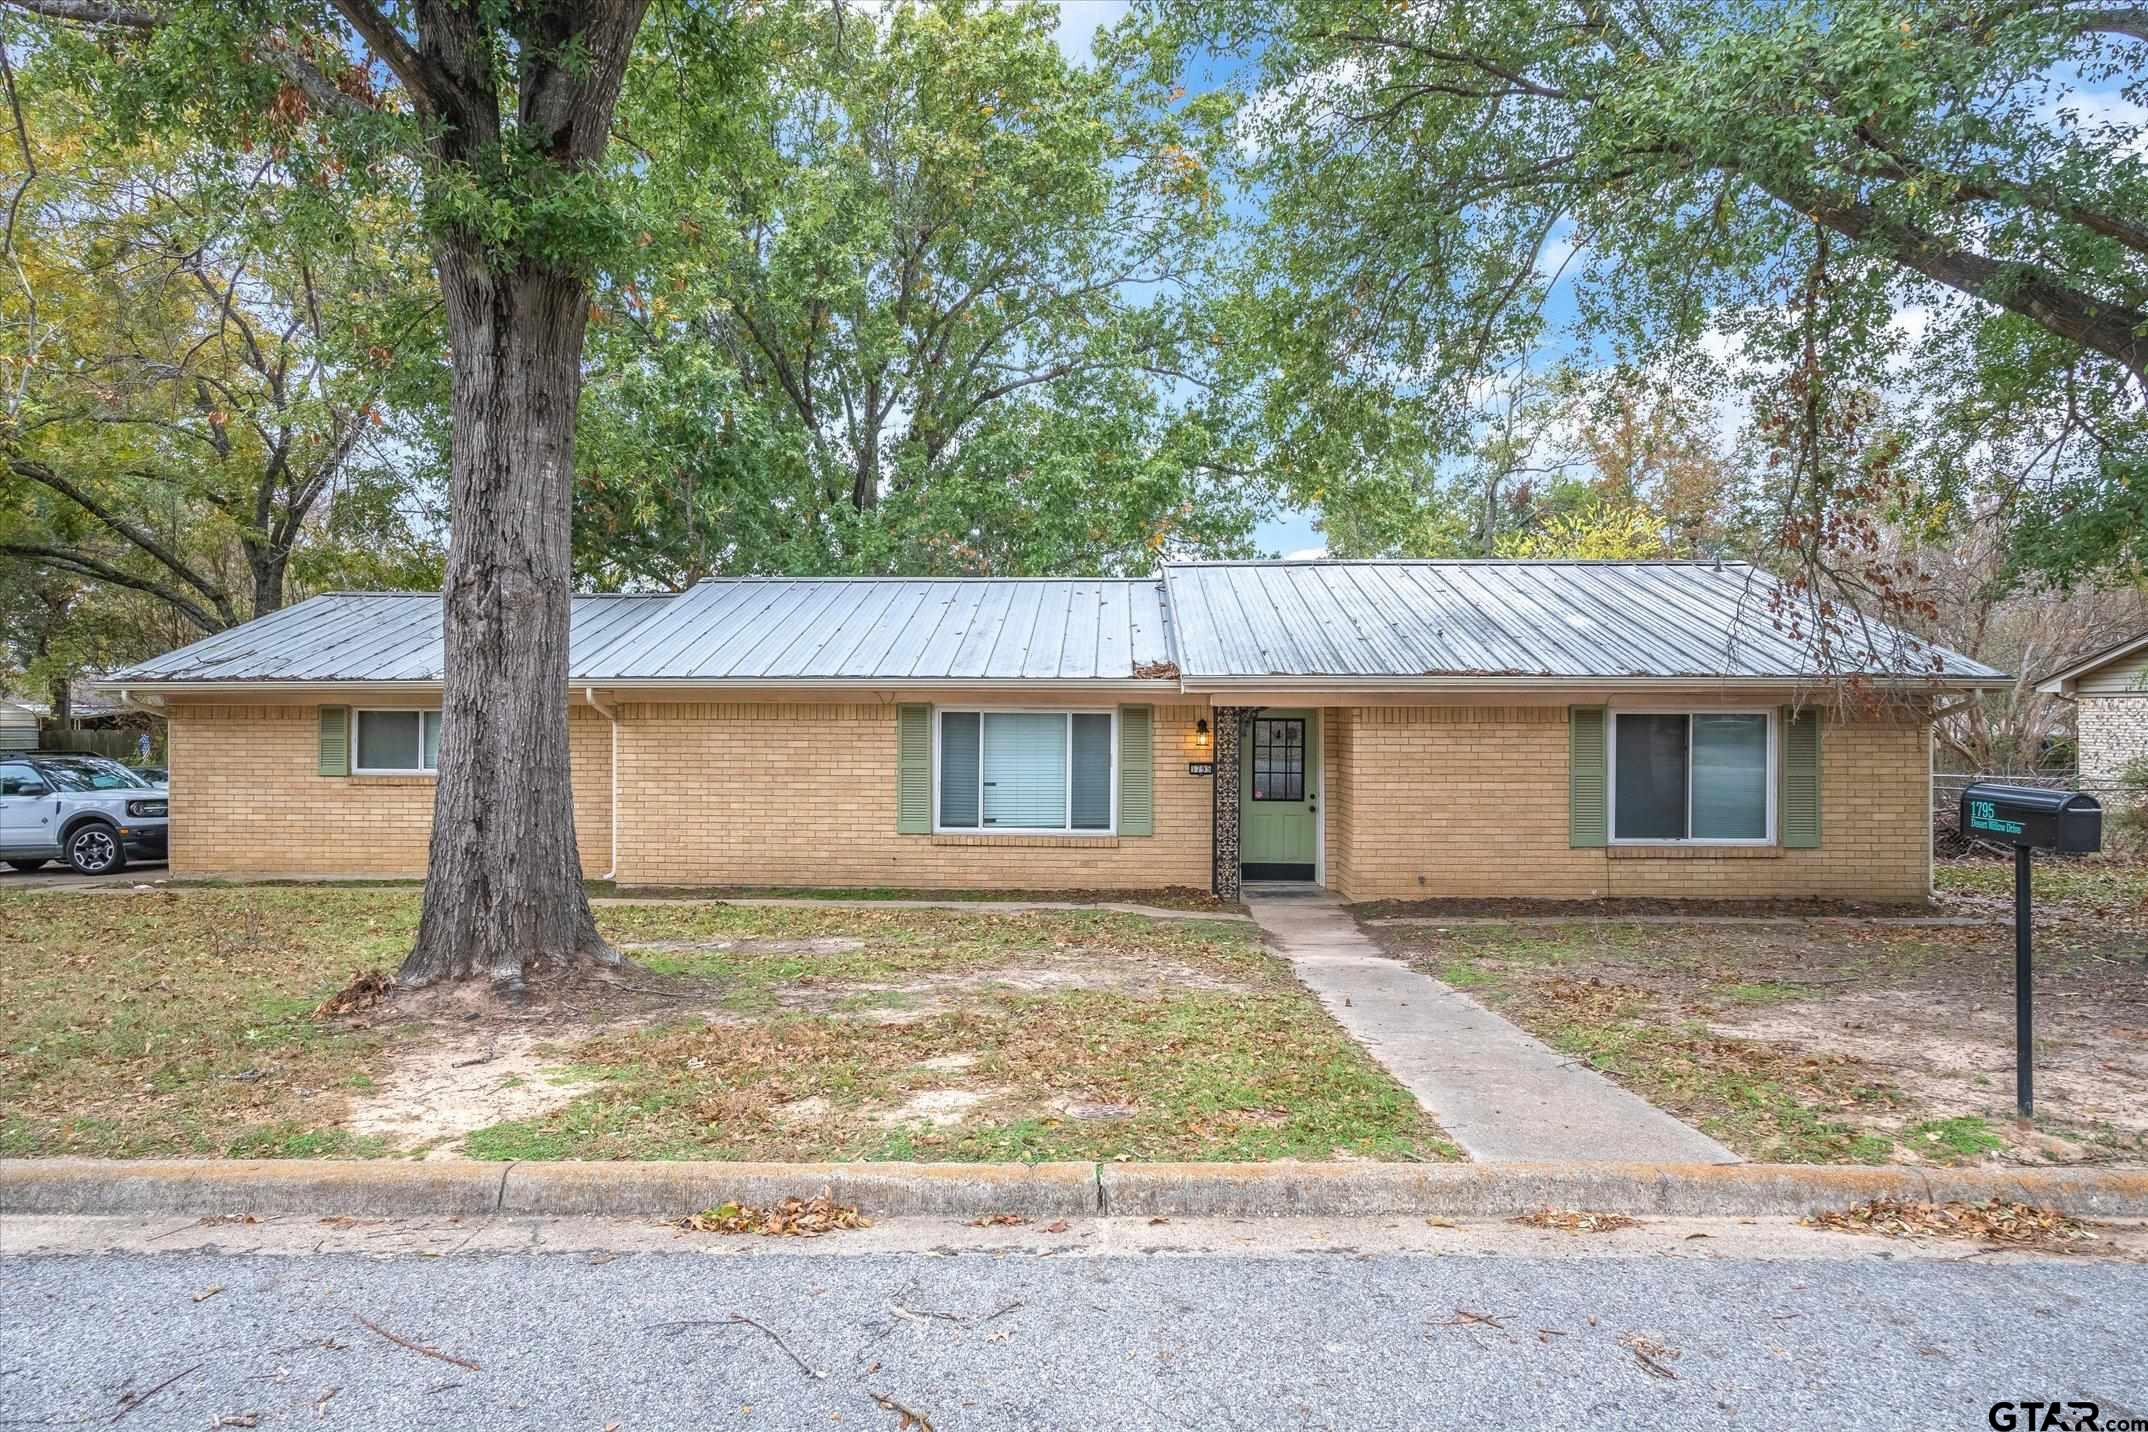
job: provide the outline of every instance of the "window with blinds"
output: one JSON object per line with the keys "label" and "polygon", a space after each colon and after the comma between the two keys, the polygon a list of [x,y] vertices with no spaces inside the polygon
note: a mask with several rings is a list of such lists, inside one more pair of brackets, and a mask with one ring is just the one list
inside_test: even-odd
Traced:
{"label": "window with blinds", "polygon": [[1732,844],[1768,842],[1773,831],[1773,718],[1765,712],[1614,712],[1610,744],[1610,827],[1613,843],[1695,842]]}
{"label": "window with blinds", "polygon": [[1047,833],[1110,833],[1114,827],[1115,717],[1109,712],[943,710],[938,713],[937,828],[942,830]]}

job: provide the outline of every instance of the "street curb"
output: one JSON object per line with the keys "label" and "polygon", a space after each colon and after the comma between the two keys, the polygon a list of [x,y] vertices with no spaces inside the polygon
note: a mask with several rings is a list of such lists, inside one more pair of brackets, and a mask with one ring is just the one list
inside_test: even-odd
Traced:
{"label": "street curb", "polygon": [[1112,1164],[1101,1167],[1102,1212],[1122,1216],[1354,1216],[1404,1214],[1506,1216],[1547,1208],[1674,1216],[1798,1215],[1878,1199],[1981,1202],[1997,1196],[2087,1216],[2148,1216],[2148,1171],[2068,1169],[1976,1170],[1750,1164],[1542,1163],[1509,1162],[1432,1165],[1280,1162],[1268,1164]]}
{"label": "street curb", "polygon": [[1499,1163],[1432,1165],[1354,1163],[1184,1164],[767,1164],[706,1162],[520,1163],[285,1160],[122,1161],[0,1159],[0,1215],[121,1215],[304,1214],[382,1217],[593,1216],[673,1218],[726,1201],[765,1204],[827,1191],[870,1216],[1232,1216],[1507,1216],[1542,1208],[1675,1216],[1793,1216],[1880,1198],[1980,1202],[1997,1196],[2093,1217],[2148,1217],[2148,1170],[2066,1169],[1977,1170],[1743,1164]]}
{"label": "street curb", "polygon": [[524,1163],[513,1164],[505,1177],[499,1211],[514,1216],[608,1215],[677,1217],[727,1201],[766,1206],[788,1197],[810,1198],[825,1188],[834,1200],[875,1216],[979,1216],[1000,1212],[1055,1216],[1095,1214],[1099,1203],[1096,1167],[1091,1163],[997,1164],[976,1165],[897,1163],[801,1164],[688,1162],[591,1163]]}

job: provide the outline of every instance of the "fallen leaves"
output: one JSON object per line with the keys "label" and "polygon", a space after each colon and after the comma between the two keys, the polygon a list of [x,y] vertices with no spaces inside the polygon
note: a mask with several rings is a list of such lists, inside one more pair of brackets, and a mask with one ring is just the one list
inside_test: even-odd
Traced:
{"label": "fallen leaves", "polygon": [[790,1237],[816,1237],[838,1231],[871,1227],[855,1206],[839,1204],[833,1201],[831,1190],[825,1188],[811,1199],[786,1198],[779,1204],[762,1207],[729,1201],[680,1219],[675,1226],[683,1231]]}
{"label": "fallen leaves", "polygon": [[1513,1217],[1510,1221],[1522,1225],[1571,1233],[1591,1233],[1610,1232],[1640,1226],[1640,1220],[1619,1213],[1564,1210],[1545,1208]]}
{"label": "fallen leaves", "polygon": [[373,1007],[389,996],[394,990],[393,980],[381,971],[368,971],[355,976],[345,987],[321,1002],[312,1012],[312,1018],[319,1020],[342,1016]]}
{"label": "fallen leaves", "polygon": [[2005,1247],[2045,1249],[2051,1251],[2080,1251],[2082,1245],[2100,1241],[2089,1225],[2057,1210],[1995,1196],[1980,1205],[1957,1201],[1938,1203],[1878,1198],[1844,1209],[1819,1212],[1800,1220],[1804,1225],[1828,1231],[1871,1234],[1888,1237],[1929,1237],[1978,1241]]}
{"label": "fallen leaves", "polygon": [[1628,1332],[1618,1340],[1631,1351],[1642,1368],[1651,1375],[1664,1380],[1678,1380],[1678,1374],[1667,1363],[1680,1357],[1679,1350],[1648,1338],[1640,1334]]}
{"label": "fallen leaves", "polygon": [[969,1226],[976,1227],[1018,1226],[1026,1224],[1030,1221],[1027,1217],[1007,1212],[989,1214],[970,1220]]}

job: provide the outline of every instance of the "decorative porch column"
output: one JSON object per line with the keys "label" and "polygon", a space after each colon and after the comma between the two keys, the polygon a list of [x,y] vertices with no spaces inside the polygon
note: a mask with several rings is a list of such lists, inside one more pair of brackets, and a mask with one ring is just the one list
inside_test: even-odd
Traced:
{"label": "decorative porch column", "polygon": [[1214,748],[1212,889],[1220,900],[1237,900],[1241,893],[1240,827],[1240,782],[1241,736],[1244,720],[1260,708],[1217,706],[1211,709]]}

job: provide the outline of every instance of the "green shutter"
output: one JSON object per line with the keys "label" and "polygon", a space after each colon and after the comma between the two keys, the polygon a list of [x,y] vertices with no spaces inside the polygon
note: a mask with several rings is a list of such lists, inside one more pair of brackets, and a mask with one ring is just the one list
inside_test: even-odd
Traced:
{"label": "green shutter", "polygon": [[1820,846],[1821,822],[1820,797],[1820,712],[1810,708],[1794,712],[1786,706],[1779,714],[1782,744],[1778,803],[1779,811],[1780,844],[1786,848],[1811,849]]}
{"label": "green shutter", "polygon": [[1605,707],[1569,707],[1570,787],[1569,845],[1573,848],[1604,847],[1608,842],[1606,736],[1607,720]]}
{"label": "green shutter", "polygon": [[1120,737],[1118,833],[1125,836],[1148,836],[1153,834],[1153,794],[1155,761],[1152,737],[1152,707],[1147,705],[1129,705],[1119,707]]}
{"label": "green shutter", "polygon": [[351,708],[339,706],[321,706],[318,712],[318,775],[325,777],[347,776],[350,772],[350,740]]}
{"label": "green shutter", "polygon": [[931,708],[925,705],[903,705],[898,708],[898,833],[930,834],[932,827],[931,779],[932,770]]}

